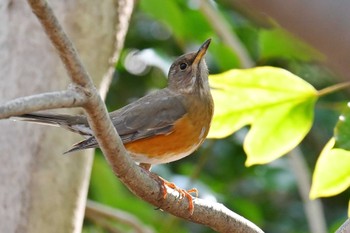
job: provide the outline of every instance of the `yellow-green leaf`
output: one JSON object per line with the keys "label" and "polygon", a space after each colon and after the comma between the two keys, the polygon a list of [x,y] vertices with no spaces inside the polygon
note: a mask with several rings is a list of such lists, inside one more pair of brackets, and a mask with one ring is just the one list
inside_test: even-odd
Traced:
{"label": "yellow-green leaf", "polygon": [[303,80],[289,72],[283,69],[271,67],[259,67],[255,68],[242,70],[232,70],[219,74],[210,76],[210,83],[214,100],[215,108],[214,115],[209,137],[214,138],[222,138],[227,136],[246,125],[251,125],[251,129],[244,143],[245,150],[248,156],[247,164],[267,163],[293,149],[304,137],[311,127],[313,119],[313,110],[314,104],[317,98],[317,92],[312,86]]}
{"label": "yellow-green leaf", "polygon": [[314,199],[318,197],[323,197],[332,196],[337,194],[347,189],[350,185],[350,151],[333,147],[335,144],[335,140],[333,137],[327,144],[321,153],[319,157],[314,171],[312,184],[310,194],[310,198]]}
{"label": "yellow-green leaf", "polygon": [[314,99],[311,99],[307,101],[297,103],[292,101],[288,103],[270,107],[268,111],[262,112],[254,122],[244,142],[244,148],[248,156],[246,163],[247,167],[254,164],[262,164],[267,163],[285,154],[301,142],[312,126]]}

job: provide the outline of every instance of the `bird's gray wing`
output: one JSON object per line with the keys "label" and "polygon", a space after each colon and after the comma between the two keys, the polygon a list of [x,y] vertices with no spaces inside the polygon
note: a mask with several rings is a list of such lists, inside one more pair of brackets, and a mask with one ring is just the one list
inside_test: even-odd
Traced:
{"label": "bird's gray wing", "polygon": [[[167,89],[164,89],[150,94],[114,112],[110,113],[110,116],[113,123],[124,144],[145,138],[151,137],[157,135],[165,135],[171,133],[173,129],[174,122],[186,114],[186,110],[184,106],[180,95],[175,95]],[[96,140],[93,136],[73,146],[73,148],[67,152],[89,148],[94,148],[99,147]]]}
{"label": "bird's gray wing", "polygon": [[179,96],[172,93],[166,89],[152,93],[125,107],[114,113],[111,113],[111,119],[118,133],[121,137],[124,143],[128,143],[137,140],[161,134],[169,134],[172,130],[174,122],[186,114],[186,110]]}

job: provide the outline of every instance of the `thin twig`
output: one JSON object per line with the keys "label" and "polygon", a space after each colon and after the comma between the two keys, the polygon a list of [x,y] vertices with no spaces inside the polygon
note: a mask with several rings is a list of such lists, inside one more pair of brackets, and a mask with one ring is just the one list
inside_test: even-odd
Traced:
{"label": "thin twig", "polygon": [[118,228],[118,226],[116,226],[109,221],[104,218],[105,217],[96,216],[90,217],[88,213],[84,213],[87,215],[85,215],[89,220],[90,221],[95,224],[95,225],[100,227],[105,230],[105,231],[109,233],[121,233],[125,232],[123,230]]}
{"label": "thin twig", "polygon": [[311,179],[305,162],[303,158],[301,150],[297,147],[289,153],[288,159],[295,174],[299,192],[302,200],[311,233],[326,233],[327,231],[324,214],[320,200],[310,200],[309,195],[311,185],[310,181]]}
{"label": "thin twig", "polygon": [[257,226],[231,211],[222,205],[217,203],[212,203],[199,199],[194,199],[194,212],[192,216],[188,211],[188,202],[186,198],[178,199],[179,194],[171,189],[167,189],[167,195],[166,199],[162,198],[160,185],[151,175],[140,168],[134,163],[128,155],[114,127],[111,122],[107,112],[106,107],[95,89],[91,84],[92,82],[70,43],[66,35],[61,28],[47,3],[43,0],[28,0],[35,13],[38,17],[46,32],[58,51],[62,60],[67,68],[72,80],[86,89],[88,101],[84,107],[88,116],[89,123],[102,150],[113,171],[128,188],[138,196],[152,204],[161,208],[177,216],[199,223],[204,224],[219,232],[262,232]]}
{"label": "thin twig", "polygon": [[79,107],[85,104],[86,100],[85,95],[81,94],[82,93],[75,90],[69,89],[65,91],[45,93],[29,96],[18,98],[7,102],[0,106],[0,119],[7,118],[11,116],[21,115],[22,114],[42,110],[61,108],[68,107]]}
{"label": "thin twig", "polygon": [[131,227],[136,231],[134,232],[143,233],[150,233],[154,232],[152,229],[145,225],[141,222],[134,216],[126,212],[109,207],[98,203],[91,200],[88,200],[86,206],[86,216],[90,219],[95,219],[96,216],[115,221],[120,222]]}
{"label": "thin twig", "polygon": [[227,44],[239,58],[242,68],[250,68],[254,66],[254,63],[247,51],[245,47],[240,41],[239,39],[230,28],[226,20],[222,17],[208,0],[199,1],[200,5],[200,8],[206,17],[208,21],[212,26],[212,29],[221,37],[225,44]]}
{"label": "thin twig", "polygon": [[47,35],[56,49],[62,61],[65,66],[70,78],[77,84],[83,87],[89,85],[89,88],[93,87],[92,82],[77,53],[75,48],[72,43],[67,36],[54,14],[51,8],[45,0],[27,0],[33,12],[38,18],[44,29]]}
{"label": "thin twig", "polygon": [[318,96],[322,96],[333,93],[337,91],[344,90],[342,89],[350,88],[350,82],[345,82],[337,84],[336,84],[325,88],[318,91]]}

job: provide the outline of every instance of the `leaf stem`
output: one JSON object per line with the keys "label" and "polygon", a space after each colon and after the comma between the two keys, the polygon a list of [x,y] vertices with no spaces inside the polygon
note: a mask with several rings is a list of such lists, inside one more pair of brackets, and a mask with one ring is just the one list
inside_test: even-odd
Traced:
{"label": "leaf stem", "polygon": [[325,88],[318,91],[318,96],[322,96],[332,93],[336,92],[336,91],[344,89],[350,87],[350,82],[343,82],[345,83],[341,83],[330,86]]}

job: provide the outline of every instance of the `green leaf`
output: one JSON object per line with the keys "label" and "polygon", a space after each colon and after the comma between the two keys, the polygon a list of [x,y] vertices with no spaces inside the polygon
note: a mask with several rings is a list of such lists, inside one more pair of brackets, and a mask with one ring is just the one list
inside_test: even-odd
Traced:
{"label": "green leaf", "polygon": [[291,101],[285,104],[280,104],[276,106],[270,107],[267,111],[263,111],[255,120],[244,142],[244,148],[248,156],[246,163],[249,166],[255,164],[261,164],[270,162],[292,150],[296,146],[298,145],[309,131],[312,125],[313,119],[313,110],[315,99],[308,99],[307,101],[299,102],[295,102]]}
{"label": "green leaf", "polygon": [[314,171],[312,184],[310,194],[310,198],[314,199],[318,197],[323,197],[332,196],[337,194],[347,189],[350,185],[350,151],[333,147],[335,144],[335,140],[333,137],[326,145],[319,157]]}
{"label": "green leaf", "polygon": [[143,12],[147,13],[148,15],[168,26],[178,42],[184,46],[190,41],[192,41],[194,37],[200,42],[204,41],[204,40],[213,35],[211,28],[208,22],[201,12],[197,10],[193,10],[189,8],[186,1],[174,1],[152,0],[148,0],[146,1],[140,1],[139,5]]}
{"label": "green leaf", "polygon": [[346,109],[339,118],[339,120],[335,128],[334,136],[335,138],[335,147],[337,148],[341,148],[346,150],[350,150],[350,104],[349,102]]}
{"label": "green leaf", "polygon": [[219,74],[210,76],[210,83],[214,100],[215,108],[213,120],[210,132],[208,137],[213,138],[222,138],[231,134],[246,125],[251,125],[251,129],[244,143],[244,147],[248,157],[247,165],[266,163],[283,155],[295,147],[304,137],[311,127],[313,119],[313,110],[314,104],[317,98],[317,92],[312,86],[303,80],[289,72],[283,69],[271,67],[259,67],[245,70],[232,70]]}
{"label": "green leaf", "polygon": [[290,59],[297,59],[305,61],[313,60],[317,58],[324,61],[324,56],[317,51],[306,44],[297,39],[292,35],[286,31],[281,28],[276,27],[276,28],[265,30],[261,30],[260,35],[260,46],[261,50],[260,52],[262,58],[283,57]]}
{"label": "green leaf", "polygon": [[219,57],[222,59],[215,59],[215,61],[213,62],[217,63],[219,69],[221,70],[225,70],[229,69],[233,67],[239,67],[240,63],[240,62],[236,54],[228,46],[223,43],[212,43],[210,47],[210,53],[215,57]]}
{"label": "green leaf", "polygon": [[335,195],[347,189],[350,185],[350,119],[350,108],[348,103],[347,107],[340,117],[334,132],[334,137],[327,144],[323,150],[317,162],[313,176],[313,181],[310,194],[310,198],[314,198]]}
{"label": "green leaf", "polygon": [[175,1],[169,1],[153,0],[149,0],[147,1],[140,1],[139,5],[141,9],[145,12],[146,12],[152,16],[156,19],[161,21],[169,26],[180,37],[184,36],[186,31],[186,25],[184,20],[182,16],[182,13],[177,4]]}

